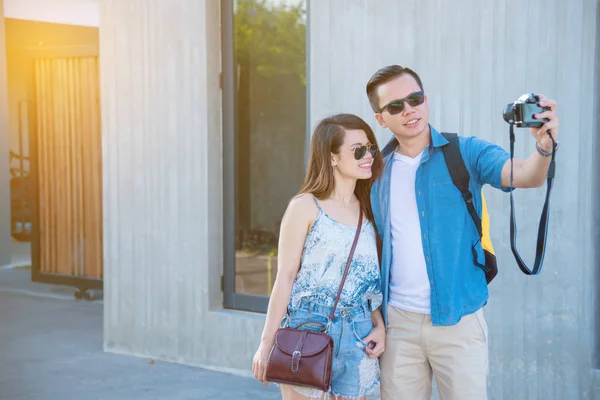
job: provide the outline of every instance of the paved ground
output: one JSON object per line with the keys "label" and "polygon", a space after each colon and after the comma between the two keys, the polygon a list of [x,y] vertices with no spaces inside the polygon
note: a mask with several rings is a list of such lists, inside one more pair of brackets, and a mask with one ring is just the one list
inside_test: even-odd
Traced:
{"label": "paved ground", "polygon": [[252,379],[164,362],[149,363],[147,359],[105,353],[102,349],[102,304],[98,302],[77,301],[72,298],[73,289],[48,285],[33,284],[28,281],[29,270],[0,270],[0,400],[49,400],[92,399],[121,400],[154,399],[279,399],[280,395],[275,387],[265,388],[258,382]]}
{"label": "paved ground", "polygon": [[[159,361],[152,363],[145,359],[102,352],[102,302],[76,301],[73,295],[74,289],[70,287],[33,283],[30,279],[30,269],[14,268],[15,266],[30,265],[30,244],[14,242],[12,265],[0,269],[0,400],[78,400],[82,399],[113,400],[162,399],[174,400],[209,399],[213,400],[246,399],[281,399],[279,390],[273,385],[266,389],[255,379]],[[368,398],[374,400],[380,399],[376,395]]]}

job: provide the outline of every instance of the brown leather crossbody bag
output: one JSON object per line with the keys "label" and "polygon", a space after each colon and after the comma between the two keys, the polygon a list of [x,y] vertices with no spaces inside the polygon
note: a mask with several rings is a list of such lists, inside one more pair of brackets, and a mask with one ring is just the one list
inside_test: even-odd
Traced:
{"label": "brown leather crossbody bag", "polygon": [[311,387],[327,392],[330,387],[334,345],[332,339],[328,334],[329,328],[334,318],[335,312],[360,234],[362,227],[362,211],[361,211],[355,236],[331,313],[328,318],[327,324],[321,332],[314,332],[300,329],[287,327],[281,328],[276,332],[274,345],[269,356],[266,375],[267,381],[298,386]]}

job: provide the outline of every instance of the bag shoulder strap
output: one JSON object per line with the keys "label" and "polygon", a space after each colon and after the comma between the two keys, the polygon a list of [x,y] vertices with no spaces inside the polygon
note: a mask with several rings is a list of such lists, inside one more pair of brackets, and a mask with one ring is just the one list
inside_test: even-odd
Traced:
{"label": "bag shoulder strap", "polygon": [[341,295],[342,290],[347,276],[358,241],[362,228],[363,215],[363,211],[361,207],[360,212],[359,219],[357,228],[353,243],[349,254],[343,275],[337,294],[335,300],[333,308],[329,317],[329,322],[333,321],[336,308]]}
{"label": "bag shoulder strap", "polygon": [[459,189],[465,202],[467,209],[476,227],[480,240],[483,235],[481,218],[475,209],[473,202],[473,196],[469,188],[470,176],[466,168],[464,161],[460,152],[458,137],[457,133],[452,133],[442,132],[441,134],[450,142],[441,148],[445,159],[446,165],[454,185]]}

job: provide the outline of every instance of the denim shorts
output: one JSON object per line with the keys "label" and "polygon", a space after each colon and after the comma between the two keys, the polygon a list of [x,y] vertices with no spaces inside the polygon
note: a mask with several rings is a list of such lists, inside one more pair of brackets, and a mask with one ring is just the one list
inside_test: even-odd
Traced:
{"label": "denim shorts", "polygon": [[[362,341],[373,329],[370,304],[366,302],[363,304],[349,308],[337,307],[335,315],[328,332],[334,342],[334,354],[332,368],[331,384],[329,392],[332,396],[338,396],[352,399],[367,395],[375,389],[380,381],[379,359],[375,358],[369,358],[365,351],[367,344]],[[282,325],[303,330],[322,331],[327,324],[332,307],[320,305],[307,300],[302,299],[297,309],[291,311]],[[292,387],[296,392],[310,398],[320,398],[324,392],[317,389],[301,387]]]}

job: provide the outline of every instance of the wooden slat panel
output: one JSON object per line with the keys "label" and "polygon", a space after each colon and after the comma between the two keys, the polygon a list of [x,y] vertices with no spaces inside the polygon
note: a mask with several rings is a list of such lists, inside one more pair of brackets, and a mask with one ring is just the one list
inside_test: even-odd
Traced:
{"label": "wooden slat panel", "polygon": [[69,179],[68,181],[69,169],[69,159],[68,148],[69,144],[67,140],[68,130],[68,115],[70,112],[67,107],[67,96],[69,90],[67,76],[67,65],[66,60],[53,60],[53,64],[57,70],[57,79],[54,84],[55,106],[54,112],[58,115],[54,132],[57,139],[55,149],[56,158],[55,163],[58,169],[58,174],[54,178],[54,183],[57,187],[59,193],[58,204],[55,210],[58,217],[56,225],[59,244],[58,250],[59,260],[56,267],[59,274],[72,275],[72,252],[70,240],[70,226],[69,221],[70,201]]}
{"label": "wooden slat panel", "polygon": [[75,246],[75,252],[74,256],[75,264],[75,275],[80,276],[85,274],[85,269],[86,265],[84,260],[85,242],[83,226],[85,222],[84,215],[84,200],[83,195],[85,188],[85,183],[82,178],[82,170],[85,164],[82,149],[83,138],[81,133],[84,132],[82,123],[83,107],[81,100],[81,94],[83,89],[81,85],[81,59],[72,59],[73,63],[72,73],[70,77],[73,88],[81,88],[82,90],[73,90],[69,108],[74,111],[71,114],[72,134],[71,138],[72,142],[72,177],[74,197],[73,200],[73,222],[74,230],[73,239]]}
{"label": "wooden slat panel", "polygon": [[102,242],[101,143],[98,57],[80,57],[76,58],[35,59],[36,94],[38,107],[38,138],[40,226],[40,272],[92,278],[102,278]]}
{"label": "wooden slat panel", "polygon": [[56,273],[68,275],[71,271],[71,253],[68,238],[69,234],[68,223],[68,196],[67,173],[68,175],[66,146],[67,147],[65,131],[69,128],[66,123],[66,119],[68,112],[65,108],[65,99],[67,90],[65,78],[66,74],[64,60],[52,60],[52,72],[57,71],[54,76],[53,89],[54,112],[56,117],[54,121],[55,123],[52,133],[55,138],[54,145],[54,164],[56,167],[56,174],[53,178],[52,184],[57,188],[57,197],[54,210],[56,217],[55,233],[58,241],[57,254],[58,258],[56,267]]}
{"label": "wooden slat panel", "polygon": [[[49,168],[38,168],[39,204],[39,234],[40,248],[49,249],[40,253],[40,265],[41,269],[50,264],[51,250],[49,230],[50,224],[49,217],[49,213],[45,212],[48,205],[47,199],[49,190],[48,179]],[[46,102],[38,102],[37,109],[38,131],[37,130],[38,152],[38,165],[48,166],[48,147],[46,137],[46,130],[48,125],[47,118]],[[43,60],[35,60],[36,99],[45,98],[46,94],[46,90],[44,72],[44,65]]]}
{"label": "wooden slat panel", "polygon": [[83,133],[82,140],[84,160],[83,177],[86,189],[84,192],[85,216],[84,234],[86,238],[85,265],[85,275],[89,277],[102,278],[102,256],[103,252],[102,241],[102,170],[101,153],[102,149],[100,117],[100,107],[98,69],[98,58],[90,58],[82,60],[81,70],[82,76],[82,98],[84,103],[90,111],[82,119]]}

